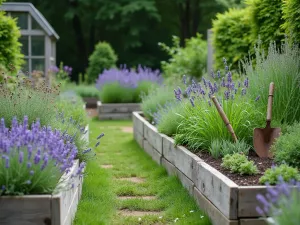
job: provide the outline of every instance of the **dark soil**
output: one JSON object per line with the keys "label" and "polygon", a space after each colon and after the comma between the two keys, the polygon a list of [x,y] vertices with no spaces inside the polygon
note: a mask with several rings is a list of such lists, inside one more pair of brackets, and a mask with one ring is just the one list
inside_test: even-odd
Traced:
{"label": "dark soil", "polygon": [[273,164],[273,160],[272,159],[264,158],[259,158],[254,151],[250,151],[249,156],[248,154],[248,159],[254,161],[259,171],[260,172],[256,175],[241,175],[236,173],[232,173],[228,170],[222,167],[221,168],[222,160],[223,159],[217,159],[213,158],[210,154],[206,152],[201,152],[195,154],[198,156],[205,162],[221,172],[222,173],[229,178],[238,185],[242,186],[246,186],[261,185],[260,183],[259,185],[259,178],[262,176],[266,169],[270,168]]}

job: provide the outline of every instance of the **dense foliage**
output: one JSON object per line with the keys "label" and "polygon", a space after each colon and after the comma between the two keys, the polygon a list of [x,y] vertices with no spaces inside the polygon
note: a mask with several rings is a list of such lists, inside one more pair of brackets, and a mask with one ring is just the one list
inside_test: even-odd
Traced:
{"label": "dense foliage", "polygon": [[283,162],[291,166],[295,167],[300,168],[300,142],[299,138],[300,130],[300,123],[296,123],[291,126],[288,127],[286,132],[277,139],[275,143],[272,147],[272,151],[274,152],[275,157],[275,161],[279,163],[283,163]]}
{"label": "dense foliage", "polygon": [[226,12],[222,14],[217,14],[217,18],[213,22],[213,37],[212,42],[214,49],[214,58],[215,68],[222,68],[222,62],[221,60],[224,56],[231,64],[231,69],[238,69],[238,61],[242,59],[247,56],[251,46],[251,36],[250,38],[251,28],[249,18],[249,13],[247,8],[245,9],[230,9]]}
{"label": "dense foliage", "polygon": [[251,32],[252,38],[252,42],[254,45],[259,37],[262,42],[263,49],[268,49],[269,43],[274,41],[279,45],[283,39],[284,41],[284,31],[281,27],[284,21],[282,17],[282,8],[283,0],[247,0],[247,8],[249,9],[250,15]]}
{"label": "dense foliage", "polygon": [[283,4],[282,8],[283,12],[283,18],[285,21],[283,25],[283,27],[288,35],[292,37],[292,40],[297,41],[295,42],[300,43],[300,24],[299,20],[300,16],[300,1],[298,0],[286,0],[282,2],[284,3]]}
{"label": "dense foliage", "polygon": [[21,35],[21,34],[17,26],[16,20],[10,17],[6,16],[4,12],[2,10],[0,13],[0,67],[3,66],[6,71],[15,72],[18,70],[23,63],[23,56],[21,53],[21,45],[18,41],[18,39]]}
{"label": "dense foliage", "polygon": [[274,81],[274,88],[275,86],[272,113],[272,117],[273,121],[277,121],[280,123],[286,123],[291,124],[300,119],[300,91],[299,87],[300,65],[300,49],[296,46],[290,46],[287,41],[277,48],[274,42],[269,48],[267,57],[263,52],[258,45],[256,49],[256,55],[254,59],[257,62],[255,67],[251,59],[243,66],[246,74],[249,78],[249,87],[248,91],[253,100],[256,96],[260,96],[260,99],[257,103],[260,108],[264,109],[263,112],[266,112],[266,108],[267,104],[269,87],[270,83]]}
{"label": "dense foliage", "polygon": [[109,69],[113,67],[116,67],[117,57],[117,56],[112,48],[109,43],[105,42],[99,42],[95,47],[94,51],[89,58],[89,65],[87,71],[88,79],[89,83],[94,83],[95,81],[98,77],[105,69]]}
{"label": "dense foliage", "polygon": [[180,41],[179,37],[173,36],[173,45],[174,46],[170,47],[160,42],[159,44],[165,52],[166,51],[171,58],[167,61],[162,61],[162,68],[164,72],[164,76],[167,77],[179,78],[180,79],[183,74],[196,78],[201,78],[204,73],[206,69],[207,53],[207,43],[203,40],[201,35],[197,33],[197,36],[192,38],[185,41],[185,48],[180,47]]}

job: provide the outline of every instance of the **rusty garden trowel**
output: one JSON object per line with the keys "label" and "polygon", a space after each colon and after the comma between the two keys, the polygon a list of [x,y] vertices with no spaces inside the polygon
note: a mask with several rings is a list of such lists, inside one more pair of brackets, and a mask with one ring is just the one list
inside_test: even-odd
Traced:
{"label": "rusty garden trowel", "polygon": [[272,103],[274,88],[274,84],[275,83],[271,82],[269,88],[268,104],[267,109],[267,114],[266,127],[264,128],[254,128],[253,141],[255,151],[259,157],[264,158],[268,158],[266,157],[272,158],[273,156],[270,150],[271,145],[274,143],[275,139],[279,137],[280,135],[281,129],[279,128],[271,128]]}

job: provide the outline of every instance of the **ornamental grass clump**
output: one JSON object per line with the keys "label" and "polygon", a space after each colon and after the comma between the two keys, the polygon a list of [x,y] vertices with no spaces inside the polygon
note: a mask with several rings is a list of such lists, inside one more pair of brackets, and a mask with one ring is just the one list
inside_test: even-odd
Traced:
{"label": "ornamental grass clump", "polygon": [[[21,123],[15,117],[11,120],[11,128],[6,127],[4,118],[1,118],[0,127],[0,186],[1,188],[0,195],[44,194],[49,194],[53,192],[64,172],[70,172],[70,169],[73,165],[73,161],[76,157],[78,150],[67,134],[60,131],[51,129],[51,127],[44,126],[42,127],[38,119],[29,126],[29,120],[26,115]],[[73,176],[81,175],[86,163],[81,163],[79,168]]]}
{"label": "ornamental grass clump", "polygon": [[259,95],[261,97],[257,104],[261,108],[262,106],[265,110],[262,112],[266,112],[266,108],[268,99],[268,94],[269,84],[273,81],[275,87],[272,111],[272,118],[274,122],[292,124],[296,121],[299,121],[300,115],[300,90],[299,86],[300,82],[299,78],[300,76],[300,49],[295,45],[291,46],[286,39],[285,42],[278,49],[275,43],[271,43],[268,52],[267,57],[261,49],[259,45],[255,48],[256,56],[254,59],[256,63],[255,68],[251,59],[243,64],[246,76],[249,78],[249,86],[248,91],[250,96],[254,98]]}
{"label": "ornamental grass clump", "polygon": [[[252,142],[253,128],[262,126],[264,121],[264,116],[256,105],[256,101],[259,101],[259,98],[253,99],[247,97],[247,93],[249,85],[249,81],[247,77],[242,81],[233,82],[232,74],[228,69],[226,60],[224,58],[225,69],[226,73],[223,77],[218,70],[217,74],[212,73],[212,75],[215,79],[211,81],[202,77],[202,82],[197,83],[194,81],[189,85],[186,88],[183,92],[180,88],[174,89],[175,97],[179,102],[184,98],[188,99],[193,107],[186,108],[185,115],[190,115],[184,118],[178,127],[175,137],[176,144],[188,146],[191,151],[207,150],[211,145],[212,141],[216,139],[232,141],[231,135],[228,131],[218,112],[212,102],[211,97],[215,95],[228,118],[239,140],[242,140],[249,144]],[[186,83],[185,78],[184,79],[184,83]]]}
{"label": "ornamental grass clump", "polygon": [[131,69],[127,69],[125,66],[120,69],[113,68],[108,70],[104,70],[102,74],[100,74],[96,82],[96,86],[99,90],[99,96],[102,103],[136,103],[141,102],[141,97],[139,96],[143,93],[148,93],[148,89],[154,84],[161,84],[162,80],[159,70],[154,71],[149,68],[138,66],[137,70]]}
{"label": "ornamental grass clump", "polygon": [[2,118],[6,121],[8,128],[11,122],[14,117],[16,117],[18,121],[21,121],[26,114],[29,120],[29,125],[38,117],[41,125],[47,125],[53,120],[56,111],[55,106],[56,97],[59,95],[59,89],[60,85],[53,87],[48,87],[44,81],[41,85],[34,85],[34,82],[27,78],[18,78],[16,82],[12,86],[8,84],[8,79],[4,77],[4,81],[0,85],[0,114]]}
{"label": "ornamental grass clump", "polygon": [[256,197],[260,204],[260,205],[256,207],[256,211],[263,217],[270,216],[265,220],[271,225],[298,225],[300,220],[300,215],[299,211],[300,205],[300,182],[293,180],[286,182],[285,183],[281,177],[279,177],[280,182],[274,187],[267,185],[267,192],[265,195],[259,194]]}

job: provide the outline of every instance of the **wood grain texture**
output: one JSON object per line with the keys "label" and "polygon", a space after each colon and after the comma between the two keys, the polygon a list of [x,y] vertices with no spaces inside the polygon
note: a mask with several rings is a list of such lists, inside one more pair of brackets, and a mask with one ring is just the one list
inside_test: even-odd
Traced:
{"label": "wood grain texture", "polygon": [[197,204],[199,207],[201,209],[206,212],[209,217],[210,218],[213,225],[239,225],[239,224],[238,220],[228,220],[227,217],[222,214],[206,197],[195,187],[194,188],[194,197],[196,200]]}
{"label": "wood grain texture", "polygon": [[260,219],[258,218],[256,219],[240,219],[240,225],[268,225],[268,224],[264,219]]}
{"label": "wood grain texture", "polygon": [[20,221],[22,221],[22,225],[46,225],[45,221],[49,221],[51,218],[51,195],[30,195],[28,196],[4,196],[0,197],[0,224],[7,225],[15,225],[20,224]]}
{"label": "wood grain texture", "polygon": [[132,117],[133,123],[134,133],[139,132],[143,137],[144,133],[144,122],[145,120],[141,115],[142,112],[138,111],[132,113]]}
{"label": "wood grain texture", "polygon": [[144,147],[145,153],[146,151],[157,164],[161,165],[161,160],[162,156],[150,143],[146,140],[144,140]]}
{"label": "wood grain texture", "polygon": [[140,104],[138,103],[120,103],[103,104],[100,102],[101,103],[97,104],[98,111],[100,114],[103,113],[131,113],[135,111],[140,111]]}
{"label": "wood grain texture", "polygon": [[162,139],[162,135],[157,131],[156,127],[155,127],[148,122],[149,121],[144,120],[144,139],[146,139],[149,143],[151,145],[161,154],[162,154],[163,143]]}
{"label": "wood grain texture", "polygon": [[193,171],[193,175],[192,180],[199,191],[211,202],[229,219],[233,220],[237,219],[238,215],[237,211],[238,203],[238,185],[222,174],[217,170],[212,167],[206,163],[202,161],[198,162],[194,161]]}

